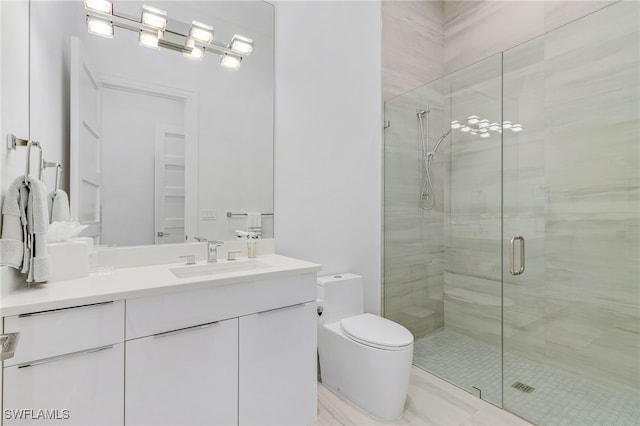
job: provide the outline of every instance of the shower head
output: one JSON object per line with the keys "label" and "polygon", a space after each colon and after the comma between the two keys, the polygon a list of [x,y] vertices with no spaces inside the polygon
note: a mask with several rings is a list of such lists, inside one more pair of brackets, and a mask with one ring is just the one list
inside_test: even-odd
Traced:
{"label": "shower head", "polygon": [[426,114],[430,113],[430,111],[428,107],[426,110],[420,109],[416,109],[416,114],[419,118],[423,118]]}
{"label": "shower head", "polygon": [[432,152],[434,154],[438,149],[441,144],[445,139],[448,135],[449,136],[452,130],[450,127],[439,139],[436,143],[435,147]]}

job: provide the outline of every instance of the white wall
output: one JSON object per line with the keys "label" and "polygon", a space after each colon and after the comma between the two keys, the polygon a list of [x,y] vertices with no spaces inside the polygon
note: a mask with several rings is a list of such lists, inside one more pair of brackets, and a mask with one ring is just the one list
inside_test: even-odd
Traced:
{"label": "white wall", "polygon": [[2,1],[0,5],[0,109],[0,151],[1,155],[0,168],[0,202],[2,202],[7,188],[16,176],[24,173],[26,148],[22,147],[12,151],[6,150],[6,134],[11,133],[20,138],[29,138],[29,84],[27,71],[29,66],[28,46],[29,40],[29,6],[27,1],[10,2]]}
{"label": "white wall", "polygon": [[365,307],[368,312],[380,312],[381,276],[381,109],[381,6],[379,2],[276,2],[276,112],[275,135],[275,219],[276,249],[278,253],[317,262],[323,265],[322,275],[348,271],[363,275],[365,280]]}

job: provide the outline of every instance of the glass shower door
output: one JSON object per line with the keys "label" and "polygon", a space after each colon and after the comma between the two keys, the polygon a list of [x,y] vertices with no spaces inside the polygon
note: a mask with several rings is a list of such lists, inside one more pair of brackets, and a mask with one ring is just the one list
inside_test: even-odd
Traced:
{"label": "glass shower door", "polygon": [[[504,119],[522,124],[522,132],[504,131],[504,255],[504,407],[538,424],[631,425],[640,424],[640,117],[640,72],[639,3],[622,1],[504,53]],[[526,264],[521,263],[520,252],[524,247]]]}
{"label": "glass shower door", "polygon": [[408,327],[415,336],[414,364],[455,384],[499,406],[502,400],[501,215],[501,136],[496,127],[502,121],[501,112],[501,55],[497,55],[402,95],[385,103],[385,118],[390,123],[385,132],[384,257],[384,286],[385,316]]}

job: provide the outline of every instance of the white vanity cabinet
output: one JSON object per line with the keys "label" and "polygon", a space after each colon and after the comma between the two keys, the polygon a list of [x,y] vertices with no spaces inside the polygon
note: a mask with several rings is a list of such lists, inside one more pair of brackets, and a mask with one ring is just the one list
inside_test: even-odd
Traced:
{"label": "white vanity cabinet", "polygon": [[316,302],[316,273],[267,279],[251,280],[189,291],[127,300],[126,329],[126,425],[289,425],[298,425],[312,423],[316,416],[316,333],[317,325]]}
{"label": "white vanity cabinet", "polygon": [[21,333],[15,356],[3,362],[3,425],[51,424],[78,425],[122,425],[124,419],[124,302],[118,301],[31,313],[4,318],[4,331]]}
{"label": "white vanity cabinet", "polygon": [[237,377],[238,355],[238,320],[235,318],[156,334],[126,342],[126,425],[237,425],[238,382]]}
{"label": "white vanity cabinet", "polygon": [[315,301],[266,311],[241,317],[240,322],[239,353],[239,425],[293,425],[308,424],[315,421],[317,409],[316,394],[316,342],[317,318]]}
{"label": "white vanity cabinet", "polygon": [[[193,280],[171,278],[166,266],[122,269],[111,275],[75,280],[26,293],[0,301],[3,333],[20,333],[14,357],[2,361],[2,411],[0,426],[38,424],[83,425],[298,425],[312,423],[316,417],[316,273],[320,266],[274,255],[266,260],[276,264],[272,270]],[[75,307],[69,295],[86,304]],[[25,304],[23,294],[34,297],[31,304]],[[58,288],[62,294],[54,300]]]}

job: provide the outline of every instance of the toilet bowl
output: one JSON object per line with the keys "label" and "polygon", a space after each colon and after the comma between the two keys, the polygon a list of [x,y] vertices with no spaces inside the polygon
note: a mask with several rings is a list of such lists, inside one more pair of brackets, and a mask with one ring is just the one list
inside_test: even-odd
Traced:
{"label": "toilet bowl", "polygon": [[413,352],[413,335],[404,327],[392,321],[372,314],[364,313],[362,277],[354,274],[346,273],[318,278],[318,296],[321,313],[318,324],[318,345],[321,379],[323,384],[352,402],[376,418],[384,420],[395,420],[402,415],[408,391]]}

